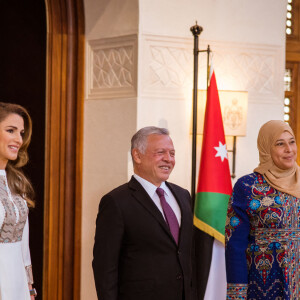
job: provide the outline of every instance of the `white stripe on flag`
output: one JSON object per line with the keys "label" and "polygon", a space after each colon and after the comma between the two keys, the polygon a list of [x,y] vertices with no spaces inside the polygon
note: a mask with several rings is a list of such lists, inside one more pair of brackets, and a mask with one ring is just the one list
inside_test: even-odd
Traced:
{"label": "white stripe on flag", "polygon": [[226,299],[227,284],[226,281],[225,258],[225,250],[224,245],[220,242],[218,240],[214,239],[212,254],[212,259],[207,286],[206,288],[204,300],[221,300]]}

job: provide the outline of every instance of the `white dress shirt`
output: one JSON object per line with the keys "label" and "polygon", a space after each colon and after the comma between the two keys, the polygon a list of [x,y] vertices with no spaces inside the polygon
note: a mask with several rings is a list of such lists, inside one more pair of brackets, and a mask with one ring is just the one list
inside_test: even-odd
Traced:
{"label": "white dress shirt", "polygon": [[[133,174],[134,178],[139,182],[148,194],[162,214],[164,218],[165,220],[165,218],[162,207],[160,201],[160,199],[156,192],[157,186],[142,178],[136,174]],[[180,227],[181,223],[181,211],[179,205],[174,196],[170,190],[165,183],[164,181],[160,186],[164,191],[164,195],[167,202],[170,206],[174,212],[177,218]]]}

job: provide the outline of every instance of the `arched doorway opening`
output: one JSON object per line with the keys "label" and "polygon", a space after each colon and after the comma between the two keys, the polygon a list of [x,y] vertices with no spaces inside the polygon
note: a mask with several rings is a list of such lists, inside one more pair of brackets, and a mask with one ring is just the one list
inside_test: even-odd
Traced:
{"label": "arched doorway opening", "polygon": [[34,122],[32,143],[29,152],[31,160],[25,172],[30,177],[37,192],[37,208],[30,213],[30,242],[35,281],[38,291],[38,299],[80,299],[80,258],[81,236],[81,183],[83,106],[84,16],[82,0],[47,0],[43,2],[36,0],[30,0],[23,2],[13,0],[0,2],[0,29],[2,40],[0,51],[1,62],[0,83],[0,101],[11,102],[21,104],[29,110]]}

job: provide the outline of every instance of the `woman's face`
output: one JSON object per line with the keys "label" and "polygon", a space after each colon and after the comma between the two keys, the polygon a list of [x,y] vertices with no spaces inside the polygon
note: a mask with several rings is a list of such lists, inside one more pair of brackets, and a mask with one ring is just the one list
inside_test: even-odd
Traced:
{"label": "woman's face", "polygon": [[295,139],[289,132],[285,131],[279,137],[272,146],[271,149],[271,156],[274,163],[277,167],[283,170],[285,170],[293,167],[295,163],[297,156],[297,147]]}
{"label": "woman's face", "polygon": [[23,143],[24,125],[24,121],[22,117],[17,114],[12,113],[8,115],[0,124],[0,169],[5,169],[7,164],[8,160],[16,160],[18,156],[18,152],[20,148]]}

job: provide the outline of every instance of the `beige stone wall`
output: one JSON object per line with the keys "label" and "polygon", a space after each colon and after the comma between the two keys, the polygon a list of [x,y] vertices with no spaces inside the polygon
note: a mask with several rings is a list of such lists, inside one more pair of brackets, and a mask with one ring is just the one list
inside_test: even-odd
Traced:
{"label": "beige stone wall", "polygon": [[138,21],[138,2],[130,0],[89,0],[85,3],[86,33],[86,56],[84,122],[83,187],[82,224],[81,299],[97,300],[92,270],[92,253],[95,229],[95,223],[99,202],[102,196],[115,187],[127,181],[128,165],[128,153],[130,146],[130,139],[136,130],[137,116],[137,43]]}
{"label": "beige stone wall", "polygon": [[130,146],[128,141],[131,135],[135,132],[136,124],[136,100],[132,99],[127,99],[117,100],[112,99],[108,100],[96,100],[86,101],[85,106],[84,150],[83,185],[82,224],[82,254],[81,299],[97,299],[96,296],[91,264],[92,260],[92,252],[95,229],[95,223],[99,202],[102,196],[115,187],[127,181],[127,170],[128,164],[127,153]]}

